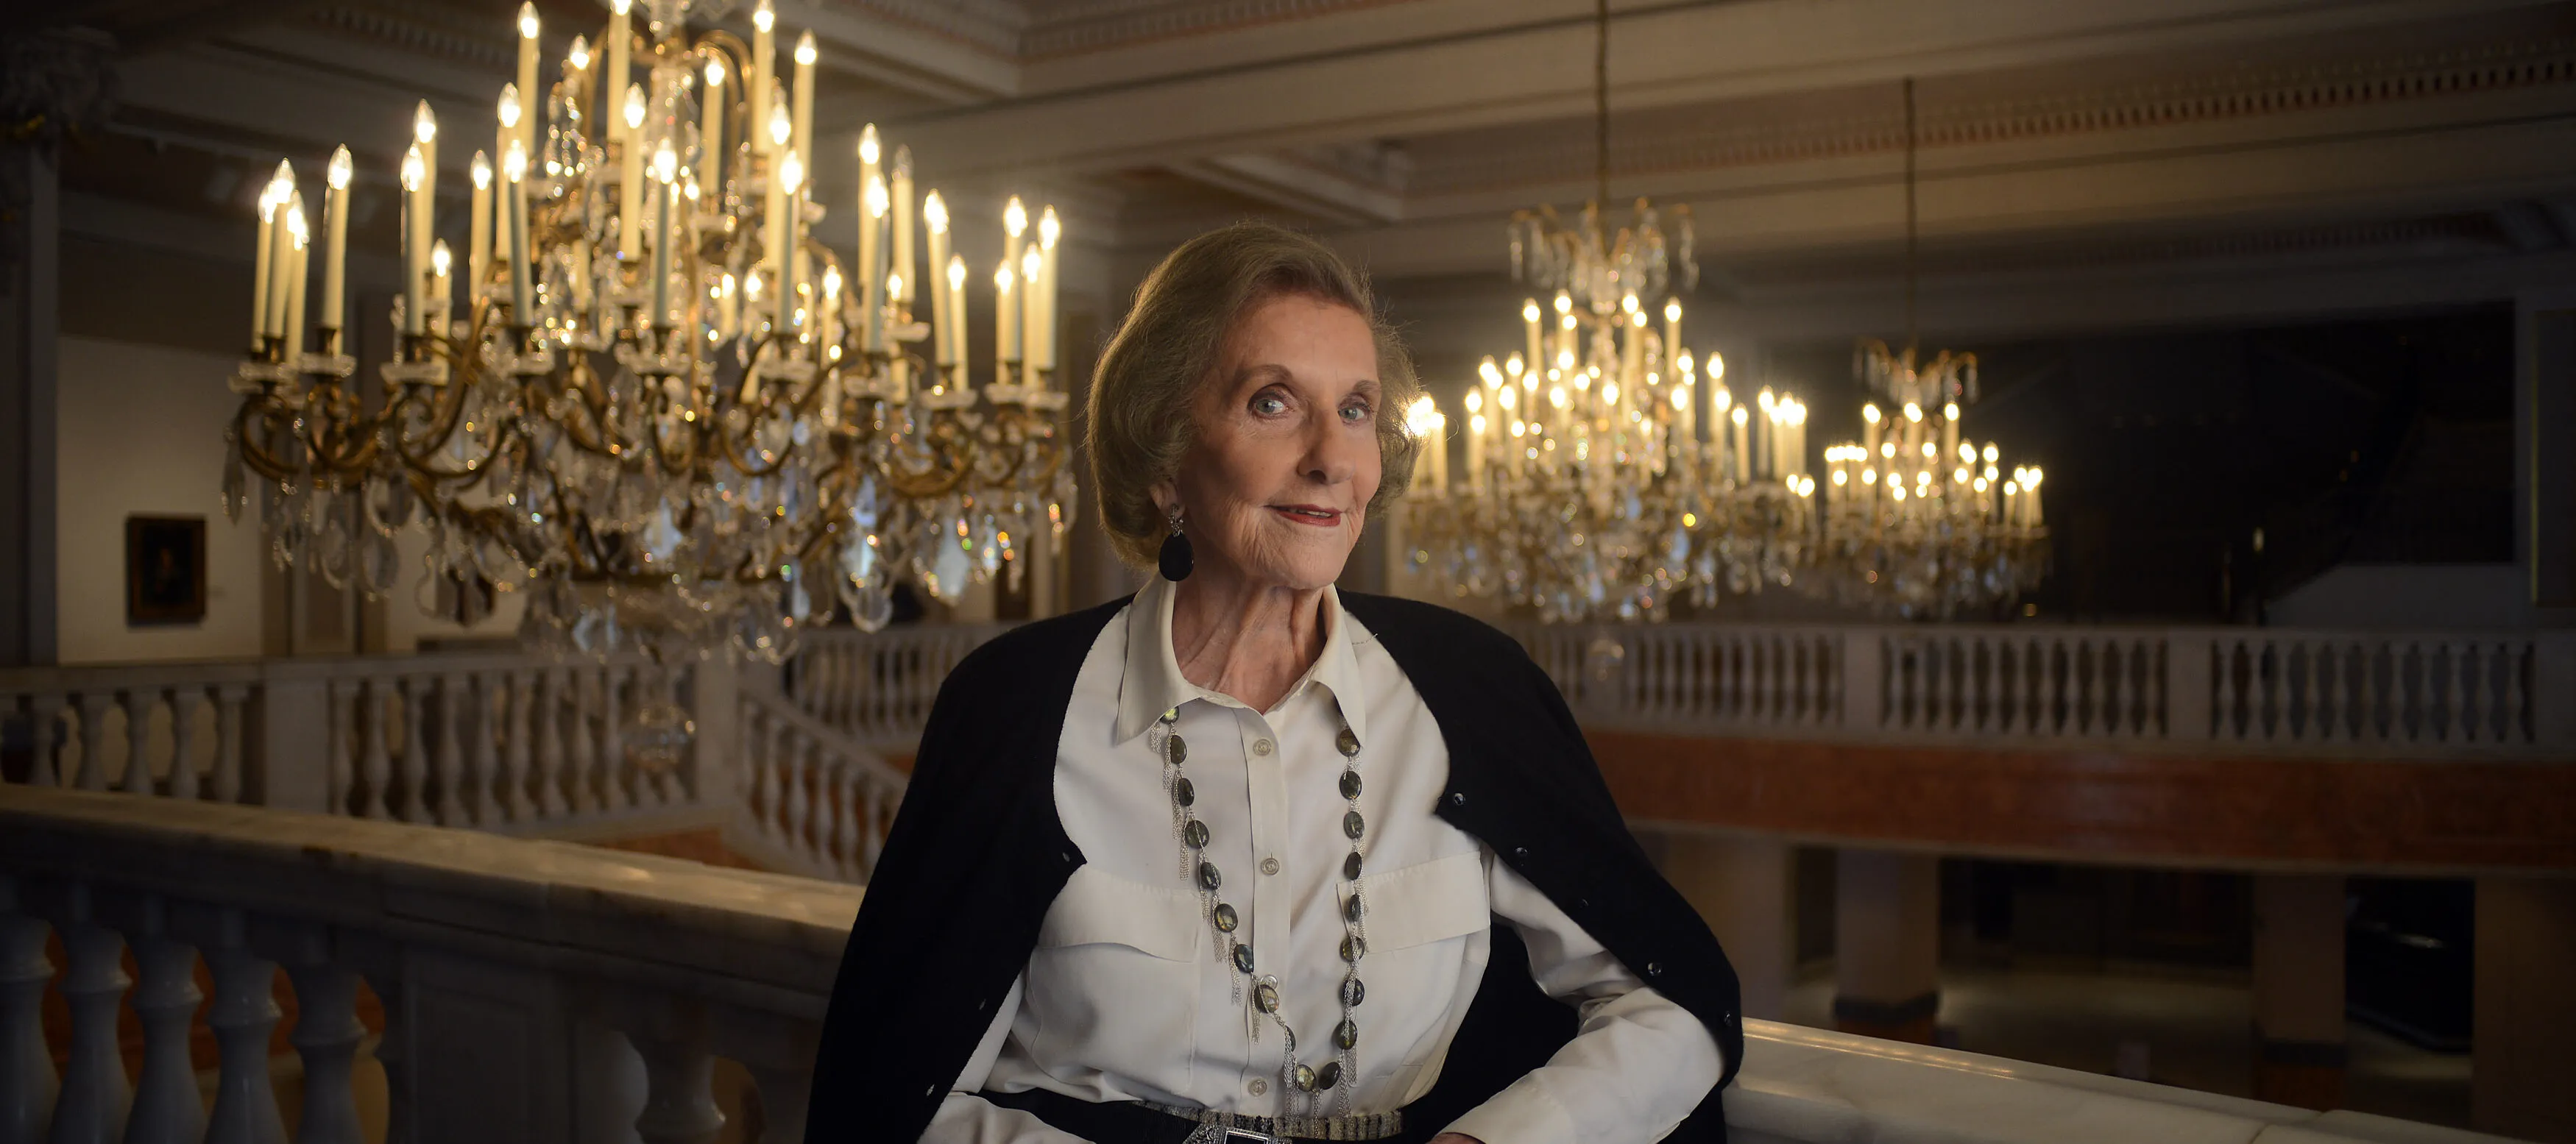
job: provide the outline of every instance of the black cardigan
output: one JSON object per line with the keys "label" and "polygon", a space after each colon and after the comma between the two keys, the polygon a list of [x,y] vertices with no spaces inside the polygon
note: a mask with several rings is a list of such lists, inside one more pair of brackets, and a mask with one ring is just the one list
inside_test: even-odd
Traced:
{"label": "black cardigan", "polygon": [[[821,1033],[807,1120],[807,1140],[819,1144],[917,1141],[1033,951],[1044,915],[1083,857],[1065,834],[1052,794],[1062,723],[1082,661],[1124,600],[1013,629],[966,657],[943,684],[925,729],[914,773],[855,920]],[[1512,639],[1479,621],[1439,607],[1395,598],[1342,594],[1341,605],[1377,636],[1433,713],[1451,755],[1449,784],[1434,812],[1486,844],[1641,978],[1706,1023],[1722,1051],[1727,1074],[1668,1140],[1724,1141],[1720,1093],[1742,1059],[1738,982],[1719,945],[1692,907],[1658,875],[1627,829],[1557,688]],[[1540,993],[1529,976],[1526,950],[1508,925],[1494,925],[1489,967],[1434,1088],[1407,1111],[1408,1137],[1423,1140],[1545,1061],[1577,1031],[1575,1010]]]}

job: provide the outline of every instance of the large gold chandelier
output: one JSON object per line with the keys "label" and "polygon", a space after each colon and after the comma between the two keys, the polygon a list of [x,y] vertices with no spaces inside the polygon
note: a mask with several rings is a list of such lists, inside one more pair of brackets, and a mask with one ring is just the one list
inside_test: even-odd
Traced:
{"label": "large gold chandelier", "polygon": [[1433,442],[1405,516],[1412,566],[1443,578],[1458,595],[1495,597],[1548,621],[1664,619],[1677,596],[1707,607],[1727,595],[1788,586],[1814,553],[1814,480],[1807,474],[1804,404],[1762,389],[1753,403],[1738,403],[1725,383],[1722,356],[1707,354],[1706,438],[1697,363],[1681,341],[1682,302],[1698,278],[1692,217],[1686,205],[1665,214],[1641,198],[1627,226],[1607,230],[1601,212],[1608,198],[1607,1],[1596,4],[1596,196],[1570,225],[1549,206],[1515,213],[1508,230],[1513,278],[1552,293],[1547,307],[1532,295],[1521,306],[1526,345],[1501,363],[1487,356],[1464,398],[1466,480],[1453,488],[1447,476],[1446,418],[1426,396],[1408,413],[1412,430]]}
{"label": "large gold chandelier", "polygon": [[[978,388],[967,377],[966,263],[950,250],[953,220],[938,191],[916,195],[909,153],[862,132],[854,259],[812,237],[826,209],[811,186],[815,44],[810,31],[794,47],[792,81],[777,74],[775,13],[762,0],[750,44],[721,29],[688,35],[688,0],[645,2],[614,1],[597,51],[577,37],[552,80],[540,84],[537,13],[521,8],[517,80],[500,91],[492,150],[472,158],[472,213],[463,257],[434,237],[439,127],[423,102],[402,165],[404,287],[393,308],[398,350],[372,385],[343,347],[344,269],[351,155],[342,147],[327,168],[318,236],[292,168],[282,163],[261,202],[252,352],[232,378],[244,399],[231,428],[223,497],[236,519],[257,496],[276,560],[379,595],[399,582],[394,536],[415,521],[428,533],[422,604],[444,583],[470,616],[481,586],[530,593],[526,633],[556,647],[596,654],[637,647],[665,657],[730,646],[771,661],[788,654],[795,631],[843,606],[861,628],[887,622],[893,582],[907,575],[943,601],[992,576],[1019,577],[1036,537],[1061,537],[1075,500],[1060,427],[1067,397],[1052,386],[1058,219],[1050,207],[1033,222],[1016,197],[1004,211],[1007,256],[997,271],[996,377]],[[306,306],[310,248],[323,245],[319,308]]]}
{"label": "large gold chandelier", "polygon": [[2045,475],[2038,466],[2016,467],[2008,478],[2000,469],[2000,447],[1961,440],[1962,405],[1978,398],[1977,356],[1943,350],[1923,361],[1914,331],[1917,282],[1917,135],[1914,81],[1905,79],[1906,155],[1905,345],[1898,351],[1875,339],[1863,339],[1855,349],[1854,378],[1877,400],[1863,406],[1864,440],[1828,447],[1820,568],[1808,583],[1822,595],[1911,618],[1945,618],[2005,603],[2036,587],[2047,571],[2048,545],[2040,497]]}

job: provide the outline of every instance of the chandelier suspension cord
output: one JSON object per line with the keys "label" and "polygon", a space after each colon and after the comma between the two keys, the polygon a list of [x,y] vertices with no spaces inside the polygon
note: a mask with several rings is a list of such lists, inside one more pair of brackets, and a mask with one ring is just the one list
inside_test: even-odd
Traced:
{"label": "chandelier suspension cord", "polygon": [[1596,120],[1596,200],[1604,210],[1608,209],[1608,187],[1610,172],[1607,38],[1609,30],[1609,0],[1596,0],[1595,104]]}
{"label": "chandelier suspension cord", "polygon": [[1917,114],[1914,77],[1908,76],[1903,81],[1905,128],[1905,214],[1906,235],[1905,258],[1905,353],[1909,362],[1914,358],[1918,347],[1917,318]]}

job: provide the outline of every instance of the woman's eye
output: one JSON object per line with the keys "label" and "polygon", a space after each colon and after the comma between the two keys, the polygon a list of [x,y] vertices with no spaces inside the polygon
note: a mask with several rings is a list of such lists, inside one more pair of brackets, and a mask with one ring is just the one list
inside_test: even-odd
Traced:
{"label": "woman's eye", "polygon": [[1275,416],[1286,411],[1286,402],[1277,395],[1265,393],[1254,397],[1250,403],[1251,410],[1260,416]]}
{"label": "woman's eye", "polygon": [[1368,421],[1371,415],[1371,411],[1365,403],[1356,403],[1343,407],[1342,416],[1346,423],[1356,424]]}

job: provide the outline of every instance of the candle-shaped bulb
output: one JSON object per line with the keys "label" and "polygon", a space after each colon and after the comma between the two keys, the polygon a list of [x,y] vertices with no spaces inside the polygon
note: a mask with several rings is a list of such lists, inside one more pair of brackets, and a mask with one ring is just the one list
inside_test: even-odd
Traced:
{"label": "candle-shaped bulb", "polygon": [[892,298],[901,298],[903,294],[904,278],[900,273],[888,273],[888,296]]}
{"label": "candle-shaped bulb", "polygon": [[2039,466],[2032,466],[2027,471],[2026,478],[2023,483],[2026,489],[2036,489],[2044,483],[2044,472]]}
{"label": "candle-shaped bulb", "polygon": [[783,147],[790,141],[793,131],[792,118],[786,105],[782,102],[775,102],[771,105],[768,130],[774,142]]}
{"label": "candle-shaped bulb", "polygon": [[836,265],[826,266],[822,279],[823,293],[827,299],[838,297],[842,283],[841,273]]}
{"label": "candle-shaped bulb", "polygon": [[1562,316],[1570,314],[1572,302],[1569,292],[1561,290],[1556,293],[1554,300],[1554,306],[1555,312]]}
{"label": "candle-shaped bulb", "polygon": [[711,57],[708,62],[704,71],[705,82],[710,92],[722,86],[726,77],[726,69],[721,57]]}
{"label": "candle-shaped bulb", "polygon": [[1999,451],[1997,446],[1990,442],[1983,447],[1982,458],[1987,465],[1994,465],[1999,459]]}
{"label": "candle-shaped bulb", "polygon": [[785,153],[780,166],[780,176],[783,186],[790,194],[794,194],[801,186],[804,175],[803,163],[797,153],[791,150]]}
{"label": "candle-shaped bulb", "polygon": [[273,180],[263,187],[257,201],[257,213],[262,223],[273,223],[277,212],[284,200],[278,183]]}
{"label": "candle-shaped bulb", "polygon": [[268,187],[268,193],[274,196],[277,205],[282,206],[291,192],[294,184],[294,176],[290,161],[281,160],[274,172]]}
{"label": "candle-shaped bulb", "polygon": [[1433,399],[1428,395],[1422,395],[1410,404],[1406,411],[1406,425],[1411,434],[1417,438],[1425,437],[1431,434],[1437,425],[1439,416]]}
{"label": "candle-shaped bulb", "polygon": [[342,145],[335,150],[329,162],[326,172],[327,183],[333,190],[343,190],[348,187],[353,173],[353,167],[351,154],[346,146]]}
{"label": "candle-shaped bulb", "polygon": [[1004,209],[1004,220],[1007,234],[1014,239],[1025,234],[1029,220],[1023,201],[1015,195],[1009,198]]}
{"label": "candle-shaped bulb", "polygon": [[949,220],[943,197],[935,188],[929,192],[925,198],[923,206],[923,217],[925,225],[930,233],[941,234],[947,231]]}
{"label": "candle-shaped bulb", "polygon": [[630,130],[640,129],[645,118],[646,104],[644,93],[640,85],[630,84],[626,90],[623,107],[623,119]]}
{"label": "candle-shaped bulb", "polygon": [[754,13],[753,20],[758,30],[765,33],[774,30],[775,15],[771,0],[761,0]]}
{"label": "candle-shaped bulb", "polygon": [[808,30],[801,34],[796,46],[794,57],[797,64],[810,66],[815,63],[818,57],[815,36]]}
{"label": "candle-shaped bulb", "polygon": [[497,106],[497,113],[500,126],[505,129],[514,129],[518,124],[523,113],[520,94],[515,83],[504,85]]}
{"label": "candle-shaped bulb", "polygon": [[1051,205],[1044,208],[1038,225],[1039,247],[1051,250],[1056,245],[1061,233],[1061,223],[1055,210]]}
{"label": "candle-shaped bulb", "polygon": [[743,288],[747,302],[756,302],[760,299],[762,279],[756,272],[745,277],[743,281]]}
{"label": "candle-shaped bulb", "polygon": [[1713,350],[1708,354],[1707,370],[1710,380],[1715,381],[1722,380],[1725,375],[1725,363],[1721,354]]}
{"label": "candle-shaped bulb", "polygon": [[418,144],[408,147],[400,169],[400,177],[403,188],[406,192],[417,191],[425,174],[424,160]]}
{"label": "candle-shaped bulb", "polygon": [[876,127],[873,123],[864,125],[858,141],[857,152],[863,163],[872,164],[879,162],[881,151],[881,145]]}
{"label": "candle-shaped bulb", "polygon": [[1014,289],[1015,275],[1007,261],[997,267],[994,278],[997,294],[1006,300]]}
{"label": "candle-shaped bulb", "polygon": [[577,35],[567,51],[567,60],[574,69],[587,69],[590,61],[590,50],[586,37]]}
{"label": "candle-shaped bulb", "polygon": [[422,143],[429,143],[434,141],[437,135],[437,127],[435,117],[426,100],[421,100],[416,107],[414,125],[415,138]]}
{"label": "candle-shaped bulb", "polygon": [[432,244],[431,261],[433,276],[446,277],[450,275],[453,262],[451,251],[443,239]]}
{"label": "candle-shaped bulb", "polygon": [[1873,403],[1866,403],[1862,413],[1864,421],[1870,424],[1877,424],[1881,419],[1881,414],[1877,406]]}
{"label": "candle-shaped bulb", "polygon": [[1669,298],[1666,303],[1664,309],[1664,317],[1667,322],[1679,322],[1682,312],[1682,306],[1677,298]]}
{"label": "candle-shaped bulb", "polygon": [[895,150],[892,162],[893,171],[897,177],[908,180],[913,176],[913,161],[908,146],[899,146]]}
{"label": "candle-shaped bulb", "polygon": [[518,17],[518,27],[521,37],[532,40],[537,38],[542,28],[533,2],[523,2]]}
{"label": "candle-shaped bulb", "polygon": [[515,183],[522,182],[527,172],[527,156],[524,147],[514,139],[504,159],[503,168],[504,177],[510,182]]}
{"label": "candle-shaped bulb", "polygon": [[737,281],[734,275],[730,273],[724,273],[721,277],[718,289],[719,297],[731,297],[737,289]]}
{"label": "candle-shaped bulb", "polygon": [[1534,323],[1540,319],[1541,311],[1535,299],[1527,299],[1522,310],[1522,315],[1525,322]]}
{"label": "candle-shaped bulb", "polygon": [[950,289],[956,291],[963,289],[967,272],[962,256],[952,255],[946,270],[946,275]]}
{"label": "candle-shaped bulb", "polygon": [[1745,426],[1749,420],[1747,408],[1739,405],[1734,407],[1731,414],[1732,421],[1738,426]]}
{"label": "candle-shaped bulb", "polygon": [[478,149],[473,157],[469,169],[471,179],[476,190],[487,190],[491,185],[493,174],[492,166],[486,154]]}
{"label": "candle-shaped bulb", "polygon": [[309,237],[309,228],[300,196],[290,200],[286,216],[287,226],[295,248],[302,249],[308,245]]}
{"label": "candle-shaped bulb", "polygon": [[613,14],[622,16],[629,14],[631,7],[631,0],[610,0],[610,6]]}
{"label": "candle-shaped bulb", "polygon": [[668,184],[676,181],[678,170],[677,154],[666,139],[658,148],[652,160],[653,175],[658,181]]}
{"label": "candle-shaped bulb", "polygon": [[1024,249],[1020,270],[1022,281],[1034,283],[1042,272],[1043,266],[1043,254],[1039,247],[1032,245]]}
{"label": "candle-shaped bulb", "polygon": [[1640,303],[1638,297],[1633,293],[1626,293],[1622,299],[1622,310],[1628,314],[1636,314],[1640,312]]}
{"label": "candle-shaped bulb", "polygon": [[880,219],[886,216],[890,208],[890,196],[885,183],[881,177],[872,177],[865,188],[865,206],[871,219]]}
{"label": "candle-shaped bulb", "polygon": [[1690,407],[1691,396],[1687,385],[1678,385],[1671,390],[1671,403],[1676,412],[1685,411]]}

